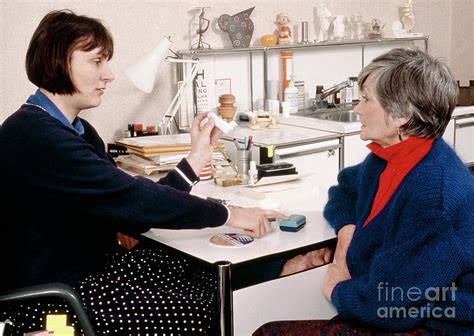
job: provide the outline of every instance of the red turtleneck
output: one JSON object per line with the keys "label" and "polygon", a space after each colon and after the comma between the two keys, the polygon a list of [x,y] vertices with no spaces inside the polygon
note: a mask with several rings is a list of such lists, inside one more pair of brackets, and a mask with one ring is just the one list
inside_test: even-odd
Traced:
{"label": "red turtleneck", "polygon": [[432,146],[434,140],[430,139],[415,137],[413,136],[397,144],[385,148],[376,143],[372,143],[367,146],[375,155],[387,161],[387,164],[379,179],[379,185],[372,206],[370,213],[363,225],[364,227],[375,217],[381,212],[405,177],[417,163],[421,161],[424,156],[428,153]]}

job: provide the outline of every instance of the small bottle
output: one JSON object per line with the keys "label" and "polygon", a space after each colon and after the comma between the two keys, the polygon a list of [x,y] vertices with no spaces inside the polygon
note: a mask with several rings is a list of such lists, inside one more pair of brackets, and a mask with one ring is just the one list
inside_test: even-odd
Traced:
{"label": "small bottle", "polygon": [[252,160],[251,162],[250,160],[250,168],[248,171],[249,181],[248,179],[248,184],[251,185],[255,184],[258,180],[258,171],[256,168],[256,162]]}
{"label": "small bottle", "polygon": [[353,81],[352,94],[353,101],[359,101],[359,86],[357,80],[359,79],[356,77],[351,77],[349,78]]}
{"label": "small bottle", "polygon": [[351,104],[353,101],[353,87],[347,87],[345,90],[345,97],[344,102],[347,104]]}
{"label": "small bottle", "polygon": [[288,86],[285,90],[285,102],[289,102],[290,108],[289,112],[291,113],[289,114],[297,113],[298,111],[298,89],[295,85],[292,79],[288,84]]}

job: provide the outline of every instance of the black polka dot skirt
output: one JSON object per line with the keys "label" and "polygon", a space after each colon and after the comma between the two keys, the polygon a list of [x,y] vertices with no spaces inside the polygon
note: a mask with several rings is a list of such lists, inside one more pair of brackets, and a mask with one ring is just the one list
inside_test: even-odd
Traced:
{"label": "black polka dot skirt", "polygon": [[[218,322],[217,303],[217,283],[216,276],[194,265],[188,260],[174,256],[153,246],[140,244],[131,251],[120,250],[111,255],[103,272],[91,275],[82,280],[75,288],[80,295],[98,335],[216,335]],[[8,308],[2,319],[8,318],[15,323],[14,330],[19,336],[24,332],[44,329],[45,315],[53,313],[68,313],[69,324],[75,327],[77,336],[81,334],[76,318],[66,304],[58,300],[42,301],[28,301]]]}

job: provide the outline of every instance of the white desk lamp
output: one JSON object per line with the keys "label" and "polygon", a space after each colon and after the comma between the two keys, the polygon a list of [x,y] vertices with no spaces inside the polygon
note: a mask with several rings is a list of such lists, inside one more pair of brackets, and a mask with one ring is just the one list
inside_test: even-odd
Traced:
{"label": "white desk lamp", "polygon": [[172,44],[170,37],[163,37],[152,51],[135,63],[127,67],[125,73],[129,80],[139,89],[147,93],[151,93],[155,83],[159,66],[165,58],[170,62],[175,63],[187,63],[192,65],[190,73],[183,82],[164,115],[158,125],[158,132],[161,134],[171,134],[171,123],[173,119],[176,123],[175,116],[179,108],[187,87],[193,82],[198,70],[198,60],[188,60],[169,57],[164,57]]}

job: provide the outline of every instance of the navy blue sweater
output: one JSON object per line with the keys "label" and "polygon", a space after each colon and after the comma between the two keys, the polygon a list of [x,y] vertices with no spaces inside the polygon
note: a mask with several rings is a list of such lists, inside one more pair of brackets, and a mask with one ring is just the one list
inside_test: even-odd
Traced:
{"label": "navy blue sweater", "polygon": [[[176,171],[172,171],[157,183],[142,177],[133,177],[118,169],[104,150],[104,144],[92,126],[83,119],[85,134],[81,136],[36,106],[24,105],[5,121],[0,132],[0,168],[2,199],[1,212],[4,217],[0,225],[2,268],[8,270],[8,276],[1,275],[0,289],[57,281],[73,284],[85,275],[101,268],[106,254],[116,247],[116,232],[141,233],[153,228],[182,229],[197,229],[222,225],[227,220],[227,211],[224,206],[190,195],[190,187]],[[186,173],[196,177],[187,161],[183,160],[178,166]]]}
{"label": "navy blue sweater", "polygon": [[394,331],[401,331],[421,326],[425,326],[455,334],[474,335],[474,181],[461,161],[454,152],[442,139],[437,139],[428,154],[412,169],[399,186],[384,209],[363,229],[362,225],[369,214],[378,186],[379,178],[387,162],[371,153],[361,164],[341,170],[338,179],[338,185],[329,189],[329,200],[324,211],[325,217],[337,231],[346,224],[356,224],[356,229],[346,257],[352,279],[337,284],[332,294],[332,300],[342,318],[362,322],[376,327]]}

